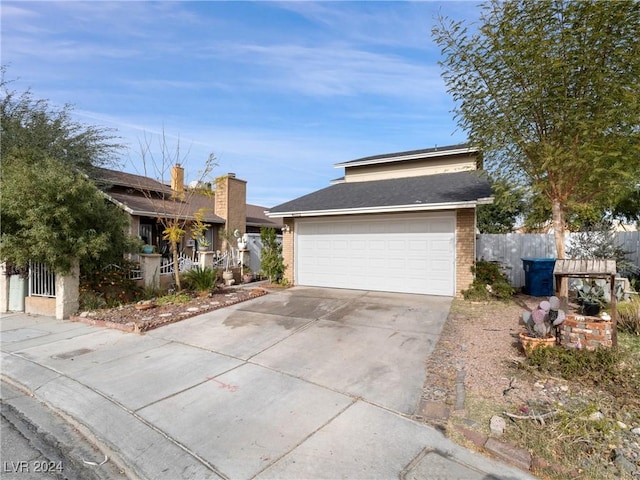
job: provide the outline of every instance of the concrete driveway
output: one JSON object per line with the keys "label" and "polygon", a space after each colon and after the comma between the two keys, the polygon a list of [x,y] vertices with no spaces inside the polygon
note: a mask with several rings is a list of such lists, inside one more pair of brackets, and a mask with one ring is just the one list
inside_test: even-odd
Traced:
{"label": "concrete driveway", "polygon": [[405,414],[414,414],[424,380],[424,362],[433,349],[450,308],[451,298],[298,287],[240,304],[236,308],[220,310],[151,332],[150,336],[194,346],[246,361],[354,397],[360,397],[374,404]]}
{"label": "concrete driveway", "polygon": [[433,349],[450,307],[450,298],[296,287],[160,328],[142,336],[39,317],[11,316],[2,319],[2,376],[25,387],[46,404],[78,422],[119,457],[129,473],[142,478],[218,478],[237,479],[270,478],[531,478],[525,473],[487,459],[455,445],[433,428],[410,420],[418,402],[424,378],[424,361]]}

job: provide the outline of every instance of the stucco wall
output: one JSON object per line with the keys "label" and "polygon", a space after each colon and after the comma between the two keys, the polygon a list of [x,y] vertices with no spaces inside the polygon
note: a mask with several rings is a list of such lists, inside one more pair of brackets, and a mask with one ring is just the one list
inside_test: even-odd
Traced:
{"label": "stucco wall", "polygon": [[409,177],[474,170],[476,169],[477,160],[476,156],[466,154],[434,159],[432,158],[374,165],[347,167],[345,170],[345,181],[349,182],[356,181],[366,181]]}

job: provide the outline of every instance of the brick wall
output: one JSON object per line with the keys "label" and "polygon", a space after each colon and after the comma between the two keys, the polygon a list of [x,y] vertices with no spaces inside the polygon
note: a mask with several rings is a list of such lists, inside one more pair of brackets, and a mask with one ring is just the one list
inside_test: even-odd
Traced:
{"label": "brick wall", "polygon": [[461,291],[467,289],[473,281],[473,276],[471,269],[475,259],[475,245],[476,213],[474,208],[457,210],[456,229],[456,296],[461,296]]}
{"label": "brick wall", "polygon": [[295,284],[294,271],[295,271],[294,260],[294,224],[293,219],[284,219],[284,224],[289,227],[288,233],[285,228],[282,232],[283,239],[282,248],[283,261],[285,266],[284,278],[292,285]]}

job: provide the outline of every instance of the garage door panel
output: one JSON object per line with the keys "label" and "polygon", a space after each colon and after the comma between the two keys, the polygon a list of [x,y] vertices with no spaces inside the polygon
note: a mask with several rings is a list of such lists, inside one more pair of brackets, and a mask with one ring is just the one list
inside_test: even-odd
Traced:
{"label": "garage door panel", "polygon": [[313,221],[303,220],[296,223],[296,282],[301,285],[447,295],[454,295],[454,268],[455,262],[454,241],[455,217],[451,215],[438,216],[426,215],[421,217],[401,218],[397,216],[377,217],[373,220],[367,216],[352,217],[347,220]]}

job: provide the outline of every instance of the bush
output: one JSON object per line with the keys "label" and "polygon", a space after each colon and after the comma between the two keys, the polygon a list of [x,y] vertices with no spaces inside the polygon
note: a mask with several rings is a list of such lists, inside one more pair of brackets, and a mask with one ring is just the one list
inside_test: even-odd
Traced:
{"label": "bush", "polygon": [[617,322],[618,330],[621,331],[636,335],[640,335],[640,298],[634,295],[630,301],[618,303],[617,308],[618,317]]}
{"label": "bush", "polygon": [[260,235],[261,241],[263,245],[261,252],[261,269],[268,278],[271,283],[279,282],[284,274],[285,268],[282,253],[282,245],[278,242],[275,229],[273,228],[261,228]]}
{"label": "bush", "polygon": [[510,298],[515,293],[515,289],[509,284],[509,280],[502,270],[500,265],[496,262],[481,260],[475,263],[471,268],[472,273],[474,273],[475,277],[473,282],[469,289],[462,291],[463,296],[467,300],[489,300],[495,298],[504,300]]}
{"label": "bush", "polygon": [[202,268],[198,266],[184,273],[181,277],[182,284],[184,288],[200,291],[206,291],[214,289],[216,287],[220,274],[219,270],[208,267]]}
{"label": "bush", "polygon": [[88,311],[101,309],[106,307],[107,303],[102,295],[89,290],[85,290],[79,292],[79,311]]}
{"label": "bush", "polygon": [[569,380],[578,380],[595,385],[616,380],[621,372],[619,367],[623,357],[621,349],[600,347],[594,350],[583,350],[564,348],[539,348],[532,351],[526,362],[546,373],[557,375]]}
{"label": "bush", "polygon": [[[79,293],[81,303],[83,302],[87,305],[99,302],[101,307],[105,306],[110,307],[133,302],[140,295],[141,289],[137,286],[136,281],[129,278],[132,271],[138,268],[138,264],[124,260],[117,264],[111,264],[104,268],[98,269],[88,272],[81,276]],[[104,304],[98,300],[98,298],[103,298]]]}

